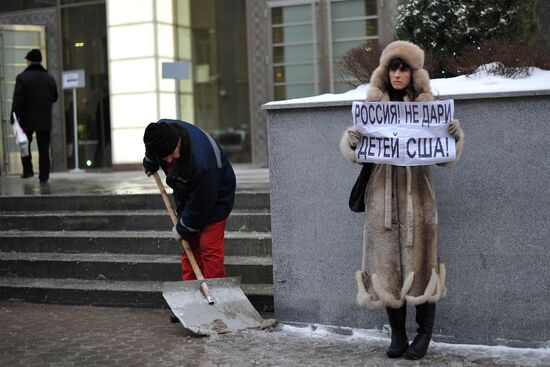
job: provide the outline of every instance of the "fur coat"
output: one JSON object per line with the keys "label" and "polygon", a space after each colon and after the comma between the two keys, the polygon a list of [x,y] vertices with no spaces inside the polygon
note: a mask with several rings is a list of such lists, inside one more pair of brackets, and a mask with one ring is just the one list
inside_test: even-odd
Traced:
{"label": "fur coat", "polygon": [[[395,166],[375,163],[367,186],[365,207],[366,213],[363,231],[363,250],[362,269],[356,273],[357,293],[357,304],[371,308],[389,307],[398,308],[406,302],[416,305],[428,302],[433,303],[445,297],[446,293],[445,278],[446,274],[445,265],[439,262],[437,250],[437,232],[438,222],[435,189],[431,174],[431,166]],[[367,101],[385,101],[390,100],[388,88],[389,82],[389,62],[398,56],[410,66],[412,73],[411,85],[413,89],[404,97],[404,101],[430,101],[434,99],[431,93],[428,72],[423,69],[424,53],[418,46],[406,41],[396,41],[389,44],[382,53],[379,66],[373,73],[367,95]],[[348,128],[341,139],[340,148],[345,157],[356,164],[354,151],[360,137],[359,133],[353,128]],[[457,161],[461,154],[464,136],[457,120],[451,132],[456,138]],[[450,162],[439,165],[451,165]]]}

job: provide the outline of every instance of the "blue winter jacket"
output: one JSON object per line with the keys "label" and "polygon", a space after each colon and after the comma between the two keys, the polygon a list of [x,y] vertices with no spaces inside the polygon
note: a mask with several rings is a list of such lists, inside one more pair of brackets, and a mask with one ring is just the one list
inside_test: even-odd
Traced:
{"label": "blue winter jacket", "polygon": [[[188,145],[180,150],[181,160],[190,166],[180,170],[173,168],[169,172],[165,161],[160,165],[167,174],[167,183],[173,190],[178,218],[176,228],[178,232],[184,239],[189,240],[199,233],[205,226],[226,219],[232,210],[235,196],[236,180],[233,169],[225,153],[208,134],[196,126],[183,121],[177,120],[162,119],[157,122],[174,123],[183,136],[190,141],[190,150]],[[187,141],[182,137],[182,142]],[[190,152],[191,157],[186,157]]]}

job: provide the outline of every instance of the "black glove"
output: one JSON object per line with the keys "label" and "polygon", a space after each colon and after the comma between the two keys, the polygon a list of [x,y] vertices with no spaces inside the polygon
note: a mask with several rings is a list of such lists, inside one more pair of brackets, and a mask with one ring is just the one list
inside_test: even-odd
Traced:
{"label": "black glove", "polygon": [[157,172],[159,168],[159,164],[156,162],[150,159],[146,156],[145,156],[143,160],[143,165],[145,173],[148,177],[152,175],[156,172]]}

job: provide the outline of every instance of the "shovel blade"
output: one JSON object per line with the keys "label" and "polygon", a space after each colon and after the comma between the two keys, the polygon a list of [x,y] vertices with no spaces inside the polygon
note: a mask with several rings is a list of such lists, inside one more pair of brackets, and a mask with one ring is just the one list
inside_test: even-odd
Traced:
{"label": "shovel blade", "polygon": [[217,278],[206,280],[215,303],[211,305],[207,303],[206,299],[200,289],[201,280],[188,281],[168,282],[163,283],[163,296],[174,314],[185,328],[198,335],[209,335],[219,333],[224,333],[246,329],[260,327],[263,320],[249,301],[240,287],[240,278]]}

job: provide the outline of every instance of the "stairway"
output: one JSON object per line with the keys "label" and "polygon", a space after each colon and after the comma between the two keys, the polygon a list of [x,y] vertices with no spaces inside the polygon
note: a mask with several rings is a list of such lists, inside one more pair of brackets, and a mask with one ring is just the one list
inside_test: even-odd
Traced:
{"label": "stairway", "polygon": [[[172,237],[170,219],[159,194],[119,195],[67,195],[0,197],[0,300],[14,299],[31,302],[136,307],[167,307],[161,295],[162,282],[181,280],[181,247]],[[234,211],[227,221],[225,247],[227,276],[241,276],[243,290],[254,306],[261,311],[272,311],[273,304],[269,192],[237,191]]]}

